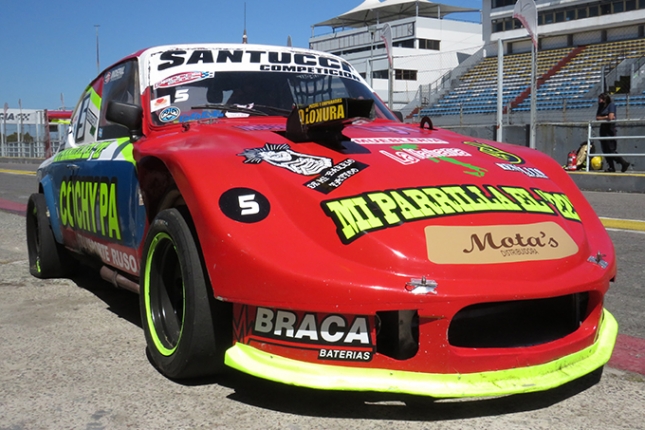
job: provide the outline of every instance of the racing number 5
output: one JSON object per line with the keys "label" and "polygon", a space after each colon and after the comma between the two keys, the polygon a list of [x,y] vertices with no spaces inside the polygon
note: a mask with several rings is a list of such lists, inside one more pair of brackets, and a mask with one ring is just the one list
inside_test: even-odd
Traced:
{"label": "racing number 5", "polygon": [[187,101],[189,99],[188,90],[189,89],[178,89],[175,93],[175,99],[174,101],[175,103]]}
{"label": "racing number 5", "polygon": [[238,201],[242,216],[252,215],[259,214],[260,210],[259,204],[255,200],[255,194],[248,194],[246,195],[242,195],[238,196]]}
{"label": "racing number 5", "polygon": [[219,203],[220,208],[226,216],[236,221],[246,223],[254,223],[264,220],[269,214],[271,205],[268,200],[261,192],[249,188],[240,187],[227,190],[220,196]]}

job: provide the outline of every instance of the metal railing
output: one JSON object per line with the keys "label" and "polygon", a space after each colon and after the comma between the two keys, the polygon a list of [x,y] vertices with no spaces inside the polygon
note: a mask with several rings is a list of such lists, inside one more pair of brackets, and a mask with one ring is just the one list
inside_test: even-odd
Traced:
{"label": "metal railing", "polygon": [[[8,142],[0,143],[0,157],[11,158],[27,158],[46,159],[46,142],[42,141],[36,141],[34,142]],[[59,146],[63,143],[62,140],[53,140],[50,142],[52,154],[57,151]]]}
{"label": "metal railing", "polygon": [[[603,137],[599,136],[595,136],[593,130],[594,126],[607,123],[607,121],[588,121],[587,147],[586,156],[586,171],[589,172],[590,168],[590,159],[597,156],[600,157],[638,157],[645,156],[645,153],[611,153],[607,154],[602,152],[591,153],[590,149],[594,140],[600,141],[605,140],[626,140],[645,139],[645,135],[625,135],[607,136]],[[641,119],[635,120],[615,120],[610,122],[617,124],[623,124],[630,125],[645,124],[645,120]]]}

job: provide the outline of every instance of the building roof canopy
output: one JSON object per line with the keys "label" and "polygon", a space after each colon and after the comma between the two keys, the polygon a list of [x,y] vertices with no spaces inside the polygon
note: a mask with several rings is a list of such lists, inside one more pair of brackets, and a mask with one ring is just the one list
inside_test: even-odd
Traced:
{"label": "building roof canopy", "polygon": [[458,12],[478,12],[478,9],[465,8],[437,3],[426,0],[387,0],[383,1],[375,0],[365,0],[360,5],[336,17],[313,25],[313,27],[319,27],[328,26],[333,28],[348,27],[362,27],[389,22],[405,18],[414,17],[443,18],[448,14]]}

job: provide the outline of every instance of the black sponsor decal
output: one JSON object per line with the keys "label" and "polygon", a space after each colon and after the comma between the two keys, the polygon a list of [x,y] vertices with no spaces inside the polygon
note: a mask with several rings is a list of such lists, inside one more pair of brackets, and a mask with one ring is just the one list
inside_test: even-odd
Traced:
{"label": "black sponsor decal", "polygon": [[267,198],[259,192],[249,188],[240,187],[231,189],[222,194],[219,200],[219,204],[220,208],[225,215],[234,220],[245,223],[254,223],[264,220],[268,215],[270,211],[270,204]]}
{"label": "black sponsor decal", "polygon": [[332,166],[332,158],[311,155],[297,152],[292,150],[288,144],[275,144],[267,143],[261,148],[253,148],[245,149],[239,156],[245,156],[244,163],[258,164],[264,162],[274,166],[286,169],[298,174],[308,176],[319,174],[324,170]]}
{"label": "black sponsor decal", "polygon": [[292,311],[259,307],[256,310],[255,320],[253,324],[252,333],[258,336],[308,344],[362,347],[373,347],[370,332],[369,321],[366,316],[356,316],[349,320],[346,316],[335,314],[322,314],[305,313],[300,315]]}
{"label": "black sponsor decal", "polygon": [[319,352],[318,359],[323,360],[348,361],[356,361],[367,362],[371,361],[373,354],[371,351],[337,350],[339,349],[320,349]]}
{"label": "black sponsor decal", "polygon": [[304,184],[309,188],[327,194],[339,187],[345,181],[369,166],[368,165],[352,159],[347,159],[325,170],[316,178]]}
{"label": "black sponsor decal", "polygon": [[345,181],[369,166],[352,159],[346,159],[337,164],[333,164],[333,160],[330,158],[301,153],[292,150],[288,144],[275,144],[267,143],[261,148],[249,148],[237,155],[245,157],[244,164],[258,164],[264,162],[274,166],[286,169],[294,173],[305,176],[319,175],[303,185],[318,191],[327,194],[339,187]]}

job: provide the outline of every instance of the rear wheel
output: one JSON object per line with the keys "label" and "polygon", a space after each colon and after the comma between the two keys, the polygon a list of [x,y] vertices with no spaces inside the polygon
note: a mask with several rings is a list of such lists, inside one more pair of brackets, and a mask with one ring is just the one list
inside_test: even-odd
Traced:
{"label": "rear wheel", "polygon": [[203,377],[221,372],[224,368],[224,352],[230,344],[231,330],[230,306],[214,299],[208,277],[205,271],[195,234],[191,228],[189,216],[184,217],[178,209],[168,209],[159,213],[152,223],[145,241],[140,282],[140,304],[143,326],[150,358],[160,371],[169,378],[180,379]]}
{"label": "rear wheel", "polygon": [[50,223],[47,207],[44,195],[39,193],[35,193],[30,196],[27,207],[26,220],[26,231],[30,273],[34,276],[42,279],[51,278],[62,277],[71,273],[76,266],[76,261],[72,258],[64,247],[56,242]]}

